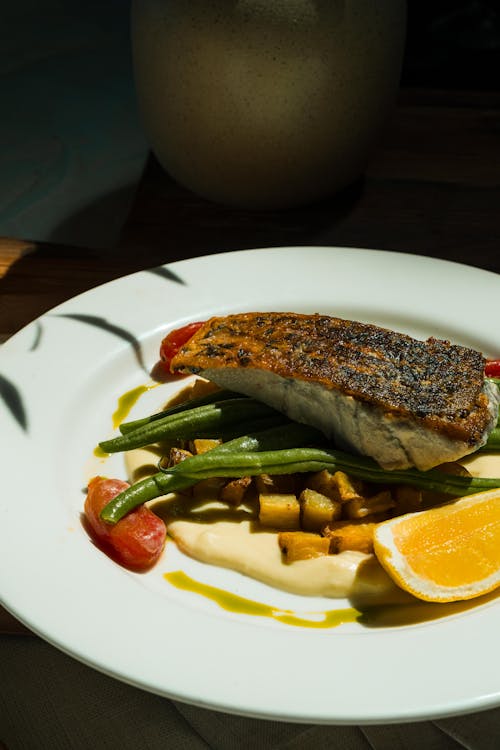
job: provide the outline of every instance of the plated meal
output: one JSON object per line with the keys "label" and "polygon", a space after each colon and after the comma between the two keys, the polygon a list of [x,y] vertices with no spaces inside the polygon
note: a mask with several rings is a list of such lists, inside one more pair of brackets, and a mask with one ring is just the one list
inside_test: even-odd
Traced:
{"label": "plated meal", "polygon": [[[85,502],[85,515],[92,538],[118,563],[137,571],[148,569],[160,560],[168,536],[184,554],[203,562],[232,569],[294,595],[351,598],[361,605],[407,601],[450,602],[478,597],[500,586],[499,536],[500,494],[499,361],[487,361],[480,351],[437,338],[419,339],[379,326],[326,315],[288,312],[247,312],[215,317],[170,331],[157,345],[163,373],[179,378],[179,391],[159,413],[120,424],[120,434],[100,442],[102,456],[124,452],[127,477],[92,477]],[[484,471],[485,454],[491,474]]]}
{"label": "plated meal", "polygon": [[[422,720],[500,706],[499,668],[495,658],[500,624],[500,587],[473,598],[442,602],[422,600],[429,571],[418,569],[419,596],[403,588],[413,581],[404,567],[425,536],[428,550],[443,551],[443,539],[454,530],[445,565],[437,554],[434,572],[454,571],[454,580],[433,580],[431,596],[445,587],[461,597],[477,593],[491,574],[483,568],[497,534],[498,427],[489,423],[497,375],[491,360],[500,355],[500,338],[492,306],[500,291],[500,276],[476,268],[405,254],[348,248],[288,247],[223,253],[165,265],[100,286],[48,312],[3,344],[0,353],[0,443],[5,467],[0,506],[0,593],[2,605],[34,632],[68,654],[116,679],[169,698],[240,715],[306,723],[355,724]],[[320,313],[319,332],[359,338],[360,325],[375,325],[387,332],[385,339],[367,337],[363,357],[345,358],[340,368],[320,366],[319,353],[303,384],[299,364],[313,352],[293,328],[279,328],[297,357],[292,363],[279,343],[256,348],[259,336],[255,317],[235,362],[222,360],[203,344],[203,327],[190,324],[254,312],[290,311],[294,318]],[[407,468],[385,464],[390,455],[363,427],[358,436],[353,426],[371,423],[386,440],[427,434],[434,440],[424,456],[410,439]],[[97,540],[83,514],[89,485],[111,515],[104,528],[115,543]],[[403,389],[412,382],[423,405],[445,385],[436,419],[415,401],[403,415]],[[131,545],[128,563],[123,557],[136,517],[152,532],[149,550],[139,534],[142,569],[136,570],[138,545]],[[243,571],[234,561],[232,550],[251,540],[258,559]],[[413,367],[389,367],[390,352],[401,343]],[[375,362],[389,385],[378,395]],[[247,392],[252,368],[261,383],[256,393]],[[318,596],[305,587],[322,581],[329,593]],[[176,374],[161,358],[174,356],[180,342]],[[326,411],[336,413],[328,433],[320,420]],[[109,442],[127,438],[129,447],[111,452]],[[297,660],[301,663],[300,679],[315,689],[297,690]],[[398,557],[393,554],[404,529],[407,542]],[[350,367],[353,392],[346,392],[345,369]],[[323,376],[338,388],[335,403]],[[142,430],[149,445],[133,446]],[[233,382],[217,382],[231,367]],[[106,495],[94,477],[109,481]],[[210,336],[219,345],[224,343],[221,331]],[[363,551],[342,546],[372,544]],[[321,409],[309,409],[311,394]],[[229,536],[234,542],[219,560]],[[353,322],[334,328],[333,319]],[[311,338],[311,347],[320,348],[320,338]],[[470,574],[463,591],[464,570]]]}

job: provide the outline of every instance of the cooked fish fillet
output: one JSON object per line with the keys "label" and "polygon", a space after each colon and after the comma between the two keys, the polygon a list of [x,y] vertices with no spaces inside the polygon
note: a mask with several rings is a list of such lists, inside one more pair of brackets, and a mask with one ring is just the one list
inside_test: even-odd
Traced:
{"label": "cooked fish fillet", "polygon": [[198,374],[220,385],[259,399],[296,420],[320,428],[338,447],[372,457],[385,469],[401,469],[414,467],[425,470],[444,462],[456,460],[474,451],[484,444],[497,419],[499,403],[498,388],[484,379],[485,360],[479,351],[433,338],[423,341],[378,326],[321,315],[265,312],[237,314],[208,320],[174,358],[171,369]]}

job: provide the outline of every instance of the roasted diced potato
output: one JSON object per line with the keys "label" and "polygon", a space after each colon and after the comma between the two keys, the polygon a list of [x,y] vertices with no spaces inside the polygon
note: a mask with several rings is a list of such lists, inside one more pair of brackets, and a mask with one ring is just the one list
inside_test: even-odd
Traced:
{"label": "roasted diced potato", "polygon": [[221,444],[222,441],[217,439],[212,439],[196,438],[190,442],[190,447],[193,453],[197,455],[200,454],[205,453]]}
{"label": "roasted diced potato", "polygon": [[236,506],[242,503],[247,491],[251,485],[252,481],[252,477],[242,477],[226,482],[222,488],[221,488],[219,496],[220,500]]}
{"label": "roasted diced potato", "polygon": [[278,542],[281,549],[285,556],[286,562],[290,563],[299,560],[309,559],[329,554],[329,549],[330,543],[328,539],[317,534],[298,531],[293,532],[281,532],[278,537]]}
{"label": "roasted diced potato", "polygon": [[193,484],[192,493],[193,497],[200,500],[211,501],[219,500],[220,492],[226,480],[216,477],[201,480],[194,485]]}
{"label": "roasted diced potato", "polygon": [[306,480],[306,488],[309,489],[314,490],[328,497],[333,500],[339,501],[340,498],[337,481],[335,479],[334,474],[325,469],[323,470],[309,475]]}
{"label": "roasted diced potato", "polygon": [[363,483],[362,481],[351,477],[343,471],[338,471],[334,473],[333,478],[337,486],[341,503],[348,502],[354,500],[362,500],[365,493]]}
{"label": "roasted diced potato", "polygon": [[300,504],[297,498],[294,494],[277,493],[259,493],[259,521],[263,526],[281,529],[300,529]]}
{"label": "roasted diced potato", "polygon": [[211,381],[201,378],[197,378],[192,384],[190,389],[189,396],[189,400],[201,398],[221,390],[220,387]]}
{"label": "roasted diced potato", "polygon": [[340,502],[332,499],[327,496],[312,489],[306,488],[300,495],[299,500],[301,507],[301,527],[307,531],[315,531],[319,532],[325,525],[332,521],[339,519],[342,513],[342,506]]}
{"label": "roasted diced potato", "polygon": [[200,398],[220,390],[220,387],[205,379],[197,378],[194,382],[186,386],[179,391],[170,399],[166,402],[165,407],[166,408],[185,403],[194,399]]}
{"label": "roasted diced potato", "polygon": [[389,490],[382,490],[382,491],[370,497],[366,498],[361,497],[350,500],[344,503],[343,510],[344,515],[350,519],[357,519],[364,518],[372,514],[387,511],[395,507],[395,502]]}
{"label": "roasted diced potato", "polygon": [[[451,497],[446,493],[441,492],[424,490],[422,493],[422,503],[423,507],[430,507],[440,503],[447,502]],[[443,473],[457,476],[470,477],[471,475],[467,468],[456,462],[446,462],[434,468]]]}
{"label": "roasted diced potato", "polygon": [[184,460],[193,456],[193,452],[177,447],[172,447],[169,452],[168,463],[169,467],[175,466]]}
{"label": "roasted diced potato", "polygon": [[397,486],[393,489],[393,495],[395,502],[395,511],[396,515],[401,515],[407,513],[418,511],[422,509],[422,491],[418,488],[405,485]]}
{"label": "roasted diced potato", "polygon": [[453,475],[457,476],[470,477],[471,475],[467,468],[461,464],[457,462],[446,462],[434,467],[439,471],[446,474]]}
{"label": "roasted diced potato", "polygon": [[348,550],[353,550],[363,552],[368,554],[373,552],[373,533],[377,523],[373,522],[355,521],[339,521],[329,525],[323,529],[323,535],[329,539],[330,544],[329,548],[330,554],[336,554]]}
{"label": "roasted diced potato", "polygon": [[295,494],[297,480],[296,475],[292,474],[275,475],[261,474],[255,478],[257,492],[260,494],[268,493],[273,494]]}

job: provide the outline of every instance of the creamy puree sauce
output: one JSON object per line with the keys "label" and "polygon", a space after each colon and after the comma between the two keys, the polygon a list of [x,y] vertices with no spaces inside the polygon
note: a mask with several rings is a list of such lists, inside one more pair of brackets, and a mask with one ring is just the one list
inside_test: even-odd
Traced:
{"label": "creamy puree sauce", "polygon": [[[194,502],[191,498],[175,497],[154,508],[165,518],[169,534],[184,553],[203,562],[234,570],[282,590],[301,595],[350,599],[357,604],[387,604],[407,601],[411,598],[395,585],[376,560],[375,556],[353,551],[290,563],[283,562],[276,532],[256,527],[254,513],[250,507],[242,506],[236,511],[223,504]],[[126,459],[128,477],[133,482],[157,471],[158,453],[154,447],[127,452]],[[500,476],[500,454],[482,454],[475,457],[468,457],[462,461],[472,475]]]}

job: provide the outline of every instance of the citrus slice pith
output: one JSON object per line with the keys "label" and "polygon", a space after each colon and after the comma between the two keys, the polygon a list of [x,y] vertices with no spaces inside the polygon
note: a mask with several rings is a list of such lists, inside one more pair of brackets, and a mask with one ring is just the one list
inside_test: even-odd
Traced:
{"label": "citrus slice pith", "polygon": [[468,496],[429,510],[399,516],[382,523],[374,530],[374,551],[380,563],[395,582],[402,588],[420,599],[436,602],[448,602],[473,598],[491,591],[500,585],[500,488]]}

